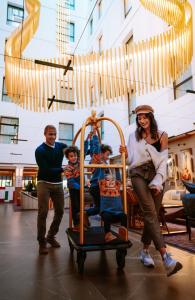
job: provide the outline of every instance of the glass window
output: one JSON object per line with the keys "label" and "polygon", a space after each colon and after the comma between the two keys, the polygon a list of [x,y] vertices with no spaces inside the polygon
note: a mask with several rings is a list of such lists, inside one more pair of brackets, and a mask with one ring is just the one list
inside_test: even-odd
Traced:
{"label": "glass window", "polygon": [[12,176],[6,176],[2,175],[4,176],[0,176],[0,187],[5,187],[12,186]]}
{"label": "glass window", "polygon": [[128,15],[132,7],[131,1],[132,2],[131,0],[124,0],[124,13],[125,17]]}
{"label": "glass window", "polygon": [[75,24],[71,22],[69,24],[69,38],[70,42],[74,42],[75,40]]}
{"label": "glass window", "polygon": [[102,52],[102,35],[101,35],[98,40],[98,45],[100,55]]}
{"label": "glass window", "polygon": [[102,15],[102,0],[100,0],[98,4],[98,18],[100,19]]}
{"label": "glass window", "polygon": [[[135,122],[136,117],[134,113],[134,110],[136,106],[136,99],[135,92],[132,86],[131,91],[131,96],[128,92],[128,119],[129,125]],[[132,34],[128,40],[127,39],[126,45],[126,49],[130,47],[133,42],[133,36]],[[132,68],[132,63],[130,61],[130,73]],[[128,73],[128,65],[127,63],[126,70]]]}
{"label": "glass window", "polygon": [[63,123],[59,123],[59,141],[60,141],[69,145],[71,145],[73,140],[74,130],[74,125],[72,124]]}
{"label": "glass window", "polygon": [[73,97],[73,93],[72,88],[69,88],[69,93],[68,94],[68,89],[66,86],[65,88],[65,99],[68,101],[72,101],[73,99],[73,101],[75,100],[71,97]]}
{"label": "glass window", "polygon": [[11,99],[7,94],[5,86],[5,77],[3,77],[2,92],[2,101],[7,102],[11,102]]}
{"label": "glass window", "polygon": [[187,69],[187,70],[178,80],[173,82],[173,86],[174,98],[175,100],[185,95],[186,94],[186,90],[193,90],[193,80],[191,66]]}
{"label": "glass window", "polygon": [[66,0],[65,5],[66,3],[66,8],[73,10],[75,10],[75,0]]}
{"label": "glass window", "polygon": [[21,7],[13,5],[8,3],[7,10],[7,24],[13,25],[13,26],[17,27],[19,23],[20,24],[23,21],[24,17],[24,9]]}
{"label": "glass window", "polygon": [[92,35],[93,31],[93,19],[91,19],[89,25],[90,23],[90,35]]}
{"label": "glass window", "polygon": [[18,143],[17,141],[13,141],[13,138],[17,139],[18,138],[19,120],[18,118],[5,117],[1,116],[0,117],[0,143],[8,144],[13,143]]}
{"label": "glass window", "polygon": [[[105,130],[104,125],[104,121],[101,121],[101,125],[100,132],[101,140],[104,140],[104,136]],[[98,117],[104,117],[104,112],[103,112],[99,114]]]}
{"label": "glass window", "polygon": [[136,99],[135,94],[131,94],[131,97],[129,93],[128,92],[128,119],[129,125],[135,123],[136,119],[136,115],[134,111],[134,110],[136,106]]}

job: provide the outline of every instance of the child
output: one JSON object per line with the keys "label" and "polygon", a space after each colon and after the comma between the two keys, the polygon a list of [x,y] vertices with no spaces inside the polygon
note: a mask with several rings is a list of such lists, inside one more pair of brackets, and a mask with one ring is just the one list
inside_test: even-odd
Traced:
{"label": "child", "polygon": [[[74,226],[74,231],[79,231],[79,222],[80,202],[80,168],[79,153],[79,149],[75,146],[69,146],[65,151],[65,155],[68,160],[68,164],[66,165],[64,170],[66,178],[67,178],[67,182],[69,190],[71,203],[72,213],[73,222]],[[87,153],[88,145],[88,141],[85,141],[84,148],[84,153]],[[84,224],[88,224],[87,216],[85,216]]]}
{"label": "child", "polygon": [[[103,145],[105,144],[100,145],[98,138],[96,134],[96,130],[94,127],[93,131],[93,135],[92,138],[90,142],[90,151],[92,158],[91,162],[93,165],[93,163],[97,164],[103,163],[105,164],[109,158],[109,155],[112,154],[112,148],[108,145]],[[100,195],[99,184],[99,180],[102,170],[101,168],[96,168],[91,170],[93,174],[90,180],[90,186],[89,190],[94,200],[94,207],[88,209],[86,212],[88,216],[91,216],[99,214],[100,210]],[[105,169],[105,173],[109,172]]]}
{"label": "child", "polygon": [[112,175],[105,175],[104,170],[101,174],[99,182],[100,190],[100,214],[104,223],[105,236],[105,240],[106,242],[110,242],[118,238],[114,235],[113,235],[110,228],[112,223],[120,222],[121,223],[121,227],[119,229],[119,235],[120,235],[122,239],[126,240],[128,232],[127,231],[127,217],[123,210],[120,192],[121,181],[119,169],[115,169],[116,175],[116,179],[114,179]]}

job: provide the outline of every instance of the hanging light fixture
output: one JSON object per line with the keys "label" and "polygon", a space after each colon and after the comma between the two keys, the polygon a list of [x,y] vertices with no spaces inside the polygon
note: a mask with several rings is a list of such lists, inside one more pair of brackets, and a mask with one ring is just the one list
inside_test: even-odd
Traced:
{"label": "hanging light fixture", "polygon": [[[5,79],[7,94],[11,97],[12,101],[24,108],[36,111],[47,111],[47,99],[52,99],[53,95],[61,101],[53,103],[52,110],[65,109],[66,105],[62,100],[75,102],[78,108],[82,108],[94,105],[99,105],[116,101],[118,97],[122,97],[133,92],[139,95],[147,93],[168,85],[179,78],[185,71],[191,62],[193,53],[192,28],[192,9],[188,0],[140,0],[141,4],[147,9],[159,17],[170,25],[167,31],[158,35],[137,43],[134,43],[130,46],[121,46],[117,48],[104,50],[101,54],[95,53],[80,55],[75,55],[72,66],[73,70],[64,73],[65,68],[72,59],[71,55],[63,54],[65,50],[61,48],[61,57],[42,60],[44,63],[38,65],[32,60],[23,58],[21,54],[34,35],[38,27],[40,11],[40,1],[36,0],[25,0],[26,8],[29,14],[20,27],[13,32],[6,43],[5,52]],[[58,28],[63,27],[62,12],[58,17]],[[64,68],[48,66],[47,64],[51,64],[60,66],[64,66]]]}

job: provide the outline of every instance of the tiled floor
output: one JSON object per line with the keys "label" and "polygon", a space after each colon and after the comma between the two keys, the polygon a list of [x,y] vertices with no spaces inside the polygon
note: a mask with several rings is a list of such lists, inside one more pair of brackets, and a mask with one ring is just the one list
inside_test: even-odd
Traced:
{"label": "tiled floor", "polygon": [[[133,243],[133,247],[128,250],[124,272],[117,271],[114,251],[88,253],[85,265],[85,271],[83,276],[78,275],[75,261],[75,257],[71,257],[65,233],[65,229],[68,223],[68,216],[66,212],[58,236],[57,236],[62,245],[60,249],[54,249],[50,248],[48,256],[38,256],[38,246],[36,240],[36,218],[37,212],[33,211],[25,212],[14,212],[11,204],[0,204],[0,300],[63,300],[67,299],[86,300],[90,299],[97,300],[105,299],[160,300],[191,300],[195,299],[195,255],[170,247],[167,249],[182,262],[183,268],[179,273],[169,278],[166,277],[160,257],[153,248],[151,251],[154,255],[156,266],[154,269],[147,269],[140,263],[137,256],[140,248],[140,236],[130,232],[129,236]],[[50,212],[48,220],[51,220],[52,212]]]}

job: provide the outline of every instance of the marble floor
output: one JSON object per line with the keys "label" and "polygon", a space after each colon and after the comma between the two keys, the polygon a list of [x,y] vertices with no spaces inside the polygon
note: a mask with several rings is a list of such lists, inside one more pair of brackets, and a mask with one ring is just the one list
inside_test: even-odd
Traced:
{"label": "marble floor", "polygon": [[[195,255],[170,247],[168,249],[183,265],[183,269],[178,273],[167,279],[160,257],[153,248],[151,249],[156,265],[154,269],[148,269],[143,266],[138,259],[138,255],[140,247],[140,236],[134,233],[129,233],[129,237],[134,244],[128,251],[126,258],[126,265],[124,271],[117,271],[115,256],[115,251],[97,252],[87,253],[87,258],[85,262],[85,270],[83,275],[78,275],[75,258],[70,255],[69,247],[65,233],[65,229],[68,223],[68,212],[65,213],[57,238],[61,243],[62,247],[58,249],[49,248],[49,254],[45,256],[38,256],[38,246],[36,240],[36,221],[37,211],[32,211],[14,212],[11,204],[0,204],[0,300],[63,300],[67,299],[80,300],[124,299],[139,300],[191,300],[195,299]],[[48,217],[48,226],[51,220],[53,212],[51,210]]]}

